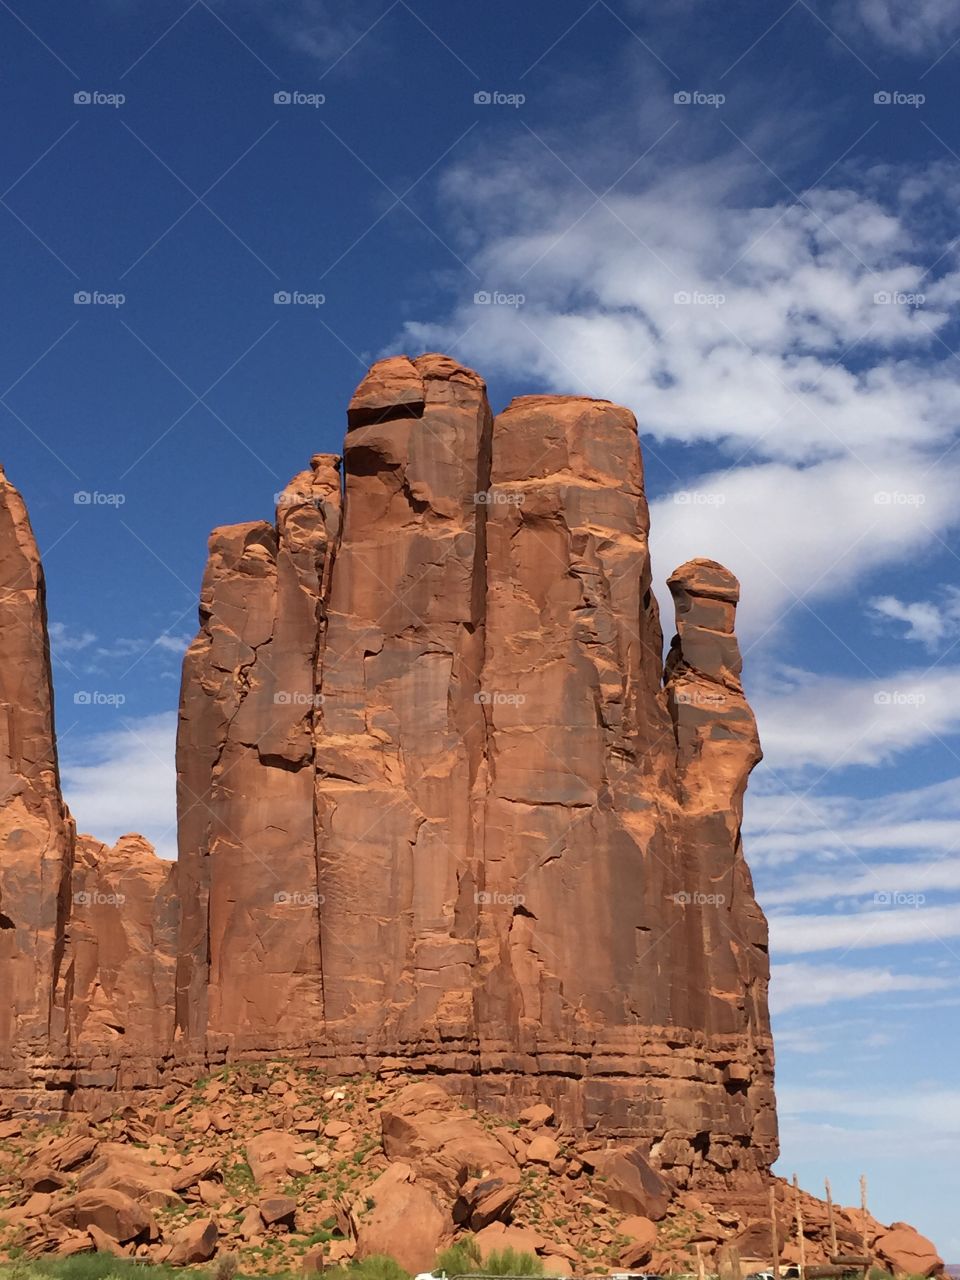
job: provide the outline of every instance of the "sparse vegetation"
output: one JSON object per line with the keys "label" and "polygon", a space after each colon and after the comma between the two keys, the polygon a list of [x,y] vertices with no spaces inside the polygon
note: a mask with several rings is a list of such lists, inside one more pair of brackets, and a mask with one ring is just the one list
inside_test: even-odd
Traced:
{"label": "sparse vegetation", "polygon": [[479,1250],[473,1238],[466,1238],[443,1250],[437,1255],[434,1272],[443,1272],[450,1277],[467,1275],[481,1270]]}
{"label": "sparse vegetation", "polygon": [[391,1258],[384,1255],[375,1255],[344,1267],[328,1268],[324,1274],[325,1280],[410,1280],[409,1274]]}
{"label": "sparse vegetation", "polygon": [[542,1260],[532,1254],[509,1248],[489,1254],[483,1266],[484,1274],[495,1276],[543,1276],[543,1265]]}

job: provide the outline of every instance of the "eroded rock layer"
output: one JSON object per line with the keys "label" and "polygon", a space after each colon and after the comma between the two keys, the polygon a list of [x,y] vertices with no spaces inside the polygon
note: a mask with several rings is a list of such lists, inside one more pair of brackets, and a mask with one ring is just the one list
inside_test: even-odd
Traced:
{"label": "eroded rock layer", "polygon": [[[49,1102],[83,1104],[93,1087],[147,1088],[232,1057],[286,1053],[318,1060],[332,1073],[398,1069],[436,1073],[450,1089],[501,1115],[545,1098],[567,1130],[623,1139],[679,1186],[757,1176],[776,1155],[765,927],[739,842],[744,785],[760,754],[754,720],[743,694],[735,633],[736,579],[713,561],[693,560],[671,576],[678,629],[665,666],[647,545],[648,519],[636,422],[627,409],[581,397],[523,396],[493,420],[482,379],[446,356],[382,360],[365,377],[349,406],[341,501],[340,459],[322,454],[278,496],[276,519],[215,530],[201,595],[201,628],[184,661],[178,752],[179,861],[171,873],[127,837],[113,850],[74,838],[58,790],[38,559],[18,501],[8,497],[0,533],[4,653],[22,654],[13,688],[0,666],[8,790],[0,814],[0,960],[18,997],[0,1032],[0,1059],[33,1038],[57,1069],[15,1081],[44,1080]],[[121,879],[128,882],[129,913],[119,922],[105,914]]]}

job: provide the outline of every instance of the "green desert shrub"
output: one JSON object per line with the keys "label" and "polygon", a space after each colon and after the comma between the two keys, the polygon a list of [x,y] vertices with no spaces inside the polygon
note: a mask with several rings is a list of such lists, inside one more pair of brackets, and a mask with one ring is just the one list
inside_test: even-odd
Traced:
{"label": "green desert shrub", "polygon": [[348,1266],[329,1268],[324,1272],[324,1280],[410,1280],[409,1274],[393,1259],[385,1255],[374,1255],[368,1258],[352,1263]]}
{"label": "green desert shrub", "polygon": [[495,1276],[525,1276],[538,1277],[543,1275],[543,1262],[532,1254],[508,1248],[489,1254],[483,1266],[483,1273]]}
{"label": "green desert shrub", "polygon": [[439,1252],[433,1269],[435,1273],[444,1273],[449,1277],[454,1277],[472,1274],[482,1270],[479,1249],[472,1237],[468,1237]]}

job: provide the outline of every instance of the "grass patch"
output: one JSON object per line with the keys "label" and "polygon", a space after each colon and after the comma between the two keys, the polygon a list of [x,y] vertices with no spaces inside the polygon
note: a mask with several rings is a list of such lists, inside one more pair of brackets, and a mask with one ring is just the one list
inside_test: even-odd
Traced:
{"label": "grass patch", "polygon": [[479,1248],[472,1238],[467,1238],[439,1252],[433,1269],[435,1273],[443,1272],[452,1278],[481,1271]]}
{"label": "grass patch", "polygon": [[485,1274],[496,1276],[525,1276],[538,1277],[543,1275],[543,1261],[534,1255],[509,1248],[491,1253],[487,1258],[483,1268]]}

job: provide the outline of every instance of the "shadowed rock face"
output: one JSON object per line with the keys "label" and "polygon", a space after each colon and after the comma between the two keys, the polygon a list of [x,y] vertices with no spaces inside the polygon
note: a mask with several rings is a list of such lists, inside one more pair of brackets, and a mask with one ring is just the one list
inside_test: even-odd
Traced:
{"label": "shadowed rock face", "polygon": [[[11,775],[30,779],[29,762],[45,751],[53,763],[34,803],[74,887],[47,909],[49,942],[16,935],[36,956],[66,937],[60,981],[50,960],[51,989],[73,1055],[150,1056],[192,1064],[279,1050],[314,1056],[339,1073],[388,1067],[441,1072],[449,1087],[489,1110],[508,1113],[545,1098],[566,1127],[636,1140],[638,1151],[681,1185],[750,1176],[777,1155],[768,1016],[766,932],[739,841],[744,788],[760,754],[754,720],[743,694],[734,624],[738,582],[714,561],[694,560],[671,575],[678,627],[664,670],[661,630],[651,584],[642,465],[633,414],[608,402],[577,397],[521,396],[494,420],[481,378],[444,355],[382,360],[365,377],[349,406],[341,501],[340,459],[323,454],[279,496],[276,520],[216,529],[201,593],[201,629],[185,658],[177,755],[180,857],[174,873],[180,916],[174,940],[170,881],[131,847],[73,846],[57,789],[46,665],[33,678],[48,700],[37,749],[17,757]],[[82,916],[71,897],[91,881],[112,885],[123,858],[133,898],[126,932]],[[19,865],[10,840],[0,846],[4,904],[17,896],[7,869]],[[17,605],[43,646],[42,601]],[[124,1077],[119,1082],[155,1084],[157,1067]]]}
{"label": "shadowed rock face", "polygon": [[15,1046],[43,1047],[58,1029],[54,1005],[75,830],[61,799],[54,733],[49,649],[46,624],[44,578],[32,529],[22,499],[0,471],[0,765],[0,1056],[12,1053]]}

